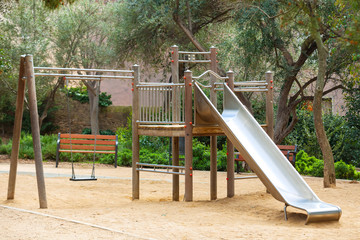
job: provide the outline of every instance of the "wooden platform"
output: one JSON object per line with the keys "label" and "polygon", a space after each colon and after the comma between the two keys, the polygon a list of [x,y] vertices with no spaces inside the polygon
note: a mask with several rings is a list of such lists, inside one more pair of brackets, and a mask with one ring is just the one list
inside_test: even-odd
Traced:
{"label": "wooden platform", "polygon": [[[157,136],[176,137],[184,137],[185,135],[185,125],[139,125],[138,127],[139,135]],[[225,135],[221,128],[218,126],[193,126],[192,132],[194,137],[195,136],[221,136]],[[266,124],[261,127],[266,128]]]}
{"label": "wooden platform", "polygon": [[[185,135],[185,125],[139,125],[138,130],[139,131],[139,135],[158,136],[177,137],[184,137]],[[193,135],[196,136],[211,136],[224,135],[224,133],[221,128],[217,126],[203,127],[198,127],[194,126],[193,129]]]}

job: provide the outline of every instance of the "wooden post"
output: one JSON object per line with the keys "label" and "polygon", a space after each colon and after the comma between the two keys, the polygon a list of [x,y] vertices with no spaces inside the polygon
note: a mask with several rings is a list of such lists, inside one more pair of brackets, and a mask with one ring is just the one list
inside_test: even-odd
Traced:
{"label": "wooden post", "polygon": [[25,56],[21,56],[20,61],[20,67],[18,83],[18,87],[16,103],[16,108],[14,126],[13,130],[12,147],[9,176],[8,191],[7,200],[14,199],[16,181],[18,158],[20,141],[21,133],[22,122],[23,110],[25,94],[25,81],[24,68]]}
{"label": "wooden post", "polygon": [[266,81],[268,85],[267,86],[268,91],[266,93],[266,123],[267,127],[266,129],[268,134],[270,138],[274,140],[274,121],[273,98],[273,92],[274,94],[273,85],[273,74],[271,71],[267,71],[265,74]]}
{"label": "wooden post", "polygon": [[[232,197],[233,197],[235,193],[234,174],[234,146],[232,142],[231,142],[229,138],[227,138],[227,197],[231,198]],[[227,74],[228,78],[227,83],[229,87],[233,92],[234,90],[234,72],[228,70]]]}
{"label": "wooden post", "polygon": [[[179,137],[172,137],[172,165],[177,166],[179,166]],[[179,201],[179,175],[175,174],[174,173],[172,178],[173,180],[173,190],[172,197],[173,201]],[[173,172],[179,172],[179,169],[177,168],[173,168]]]}
{"label": "wooden post", "polygon": [[[212,200],[216,200],[217,198],[217,137],[215,136],[210,136],[210,199]],[[211,80],[210,82],[211,86],[210,95],[210,99],[216,108],[217,106],[217,98],[215,90],[215,86],[214,83],[216,82],[216,78],[213,76],[211,76]],[[215,47],[211,47],[210,50],[210,57],[211,63],[210,69],[215,72],[217,72],[217,65],[216,54],[217,50]]]}
{"label": "wooden post", "polygon": [[45,186],[42,157],[40,137],[39,117],[38,114],[36,93],[35,80],[33,62],[33,55],[26,55],[25,60],[25,71],[27,83],[28,91],[29,108],[30,114],[32,135],[33,139],[33,143],[35,163],[37,181],[38,191],[39,196],[40,208],[47,208],[47,203]]}
{"label": "wooden post", "polygon": [[178,46],[174,45],[171,48],[171,62],[172,78],[172,82],[177,83],[179,82],[179,53]]}
{"label": "wooden post", "polygon": [[133,69],[134,73],[133,74],[134,77],[132,83],[132,90],[133,94],[132,103],[132,198],[133,200],[138,199],[139,199],[139,187],[140,182],[139,177],[139,171],[136,170],[137,166],[136,167],[136,162],[139,161],[139,154],[140,148],[139,141],[138,126],[137,122],[139,119],[139,93],[137,87],[137,86],[140,81],[140,69],[139,65],[133,65],[132,69]]}
{"label": "wooden post", "polygon": [[185,73],[185,102],[184,106],[185,110],[185,163],[185,201],[193,201],[193,171],[192,167],[193,161],[193,151],[192,140],[193,136],[192,131],[193,116],[192,109],[192,72],[188,70]]}
{"label": "wooden post", "polygon": [[[175,45],[171,47],[171,59],[172,81],[174,83],[179,83],[179,65],[178,61],[179,59],[178,46]],[[180,122],[180,113],[181,109],[180,100],[180,93],[178,87],[174,87],[172,90],[173,103],[172,110],[173,122]],[[172,137],[172,165],[179,166],[179,137]],[[173,174],[172,178],[173,180],[173,201],[179,201],[179,175]],[[174,167],[173,172],[177,172],[180,170]]]}

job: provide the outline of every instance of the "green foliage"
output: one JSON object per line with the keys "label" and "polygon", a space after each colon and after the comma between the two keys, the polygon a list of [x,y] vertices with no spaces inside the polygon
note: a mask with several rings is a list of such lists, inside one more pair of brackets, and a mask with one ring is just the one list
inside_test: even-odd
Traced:
{"label": "green foliage", "polygon": [[57,135],[53,134],[54,135],[43,135],[42,134],[41,139],[42,155],[44,160],[55,160],[56,158],[57,139]]}
{"label": "green foliage", "polygon": [[[74,100],[78,101],[82,103],[89,103],[89,96],[86,87],[71,87],[66,90],[65,89],[63,90],[68,96]],[[105,92],[101,92],[99,96],[99,106],[103,107],[107,107],[112,105],[111,96]]]}
{"label": "green foliage", "polygon": [[123,149],[119,154],[118,160],[118,164],[122,166],[129,166],[129,168],[132,164],[132,151],[129,149]]}
{"label": "green foliage", "polygon": [[[297,155],[296,158],[295,169],[301,174],[309,175],[319,177],[323,177],[324,165],[324,161],[316,158],[313,156],[309,156],[305,151],[301,150]],[[336,162],[335,165],[335,170],[336,178],[343,179],[360,179],[360,173],[356,171],[355,167],[340,160],[340,161]]]}
{"label": "green foliage", "polygon": [[[354,165],[360,165],[360,160],[359,155],[360,143],[356,140],[359,133],[356,127],[352,126],[350,122],[344,117],[336,115],[326,114],[323,118],[324,125],[328,139],[333,151],[335,161],[339,161],[341,160]],[[316,158],[322,158],[322,154],[319,147],[314,129],[313,116],[313,112],[303,109],[305,110],[297,110],[298,122],[293,130],[284,141],[285,144],[296,145],[300,148]]]}
{"label": "green foliage", "polygon": [[[115,132],[111,131],[113,130],[108,129],[106,130],[99,130],[99,134],[102,135],[116,135]],[[89,128],[85,128],[82,130],[82,134],[91,134],[91,129]]]}
{"label": "green foliage", "polygon": [[[120,1],[116,4],[115,19],[115,27],[111,39],[118,48],[116,51],[129,59],[139,55],[141,59],[145,59],[148,64],[161,66],[165,61],[167,57],[164,52],[168,51],[168,47],[176,44],[182,49],[195,49],[190,40],[179,27],[174,20],[174,15],[178,14],[186,26],[192,25],[192,32],[201,43],[206,47],[210,47],[214,42],[209,41],[209,38],[217,39],[222,35],[218,32],[209,30],[215,23],[223,21],[229,15],[231,8],[227,2],[217,0],[209,1],[179,1],[179,9],[177,9],[175,1],[153,0],[139,0],[135,1],[130,0]],[[190,24],[187,19],[190,19]]]}
{"label": "green foliage", "polygon": [[9,155],[11,154],[11,151],[12,145],[8,143],[7,144],[1,143],[0,144],[0,154],[4,154]]}
{"label": "green foliage", "polygon": [[210,170],[210,149],[208,145],[205,145],[200,142],[196,139],[194,137],[193,142],[193,165],[194,169]]}
{"label": "green foliage", "polygon": [[57,64],[61,66],[67,67],[102,68],[106,66],[111,66],[113,62],[117,60],[114,54],[114,49],[115,45],[111,45],[107,39],[111,34],[114,29],[113,24],[114,20],[113,7],[115,3],[111,2],[103,4],[89,0],[78,0],[70,6],[59,9],[53,17],[55,30],[53,34],[55,57]]}

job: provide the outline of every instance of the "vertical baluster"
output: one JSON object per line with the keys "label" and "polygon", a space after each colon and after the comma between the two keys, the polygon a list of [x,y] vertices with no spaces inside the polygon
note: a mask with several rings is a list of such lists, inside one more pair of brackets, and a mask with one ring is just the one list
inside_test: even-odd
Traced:
{"label": "vertical baluster", "polygon": [[160,102],[161,106],[160,104],[161,118],[162,123],[164,121],[163,110],[164,98],[164,94],[163,93],[164,89],[162,86],[161,91],[161,101]]}
{"label": "vertical baluster", "polygon": [[140,115],[139,113],[140,117],[140,121],[143,121],[143,103],[142,103],[143,101],[142,96],[143,98],[142,94],[143,92],[142,88],[140,88],[138,89],[139,97],[139,105]]}
{"label": "vertical baluster", "polygon": [[184,108],[185,102],[185,88],[186,87],[182,86],[182,99],[183,97],[182,104],[182,120],[184,123],[185,119],[185,106]]}
{"label": "vertical baluster", "polygon": [[149,121],[149,90],[147,86],[146,88],[146,103],[145,101],[146,107],[146,121]]}
{"label": "vertical baluster", "polygon": [[159,106],[159,97],[160,87],[157,87],[156,96],[157,101],[156,108],[156,117],[158,122],[160,121],[160,117]]}
{"label": "vertical baluster", "polygon": [[152,90],[150,86],[149,88],[149,94],[148,92],[149,96],[148,106],[149,104],[148,108],[149,106],[149,121],[151,121],[151,98]]}
{"label": "vertical baluster", "polygon": [[155,89],[156,88],[152,87],[152,95],[151,93],[152,102],[151,107],[152,107],[151,111],[152,121],[155,121],[155,95],[154,93]]}
{"label": "vertical baluster", "polygon": [[156,88],[152,87],[152,95],[151,93],[152,102],[151,107],[152,107],[151,111],[152,121],[155,121],[155,95],[154,93],[155,89]]}

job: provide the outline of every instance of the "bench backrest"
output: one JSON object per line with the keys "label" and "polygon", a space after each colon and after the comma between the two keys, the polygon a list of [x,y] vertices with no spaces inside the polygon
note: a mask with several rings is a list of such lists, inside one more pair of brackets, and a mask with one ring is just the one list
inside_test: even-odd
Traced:
{"label": "bench backrest", "polygon": [[95,149],[95,152],[101,151],[101,153],[107,153],[107,151],[110,153],[114,153],[116,149],[117,143],[117,135],[96,135],[96,142],[95,139],[95,135],[81,134],[63,134],[59,133],[58,141],[59,147],[59,152],[66,152],[71,150],[75,152],[79,150],[83,152],[93,152]]}
{"label": "bench backrest", "polygon": [[[277,146],[282,153],[287,157],[289,161],[294,162],[295,158],[296,158],[297,146],[295,145],[277,145]],[[235,154],[238,156],[235,159],[235,161],[245,161],[245,159],[239,154]]]}

